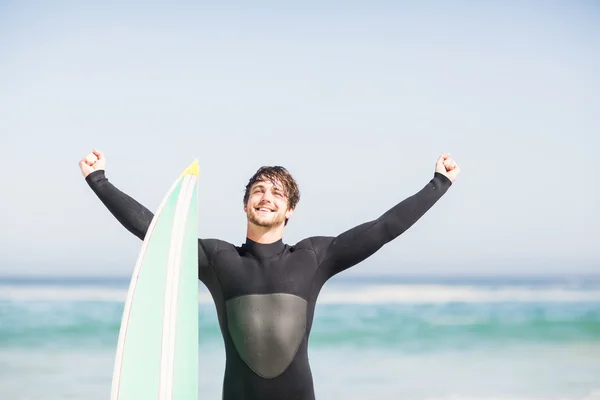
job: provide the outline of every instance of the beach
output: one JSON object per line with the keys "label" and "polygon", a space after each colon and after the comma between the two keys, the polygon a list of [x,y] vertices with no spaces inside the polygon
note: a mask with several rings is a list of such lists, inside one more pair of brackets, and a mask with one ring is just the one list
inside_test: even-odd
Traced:
{"label": "beach", "polygon": [[[600,399],[600,280],[588,278],[408,278],[354,277],[350,279],[334,279],[321,291],[310,338],[309,353],[317,399],[475,399]],[[0,384],[3,400],[109,399],[114,357],[125,296],[129,282],[127,278],[6,278],[0,279]],[[199,284],[200,335],[199,340],[199,399],[220,399],[224,364],[224,350],[213,304],[205,288]]]}

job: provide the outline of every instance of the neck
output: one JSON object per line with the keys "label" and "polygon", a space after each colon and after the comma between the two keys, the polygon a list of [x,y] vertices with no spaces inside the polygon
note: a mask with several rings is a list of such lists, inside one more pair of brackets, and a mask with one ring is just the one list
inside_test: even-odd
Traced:
{"label": "neck", "polygon": [[246,236],[251,240],[258,243],[265,244],[273,243],[277,241],[282,239],[283,235],[284,227],[284,223],[277,227],[270,228],[258,226],[248,222],[247,228],[247,232]]}

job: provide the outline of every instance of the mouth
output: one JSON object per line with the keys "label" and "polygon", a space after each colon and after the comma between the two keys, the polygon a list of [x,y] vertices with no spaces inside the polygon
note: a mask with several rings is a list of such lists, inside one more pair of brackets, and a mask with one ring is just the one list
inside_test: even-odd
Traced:
{"label": "mouth", "polygon": [[255,207],[255,211],[257,212],[266,213],[270,213],[275,211],[265,207]]}

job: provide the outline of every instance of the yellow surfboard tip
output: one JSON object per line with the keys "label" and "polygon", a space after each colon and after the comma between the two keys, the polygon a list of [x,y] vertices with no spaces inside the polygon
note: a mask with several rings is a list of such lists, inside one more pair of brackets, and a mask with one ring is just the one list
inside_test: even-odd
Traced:
{"label": "yellow surfboard tip", "polygon": [[194,175],[199,176],[199,167],[197,159],[191,163],[181,175],[180,177],[182,177],[186,175]]}

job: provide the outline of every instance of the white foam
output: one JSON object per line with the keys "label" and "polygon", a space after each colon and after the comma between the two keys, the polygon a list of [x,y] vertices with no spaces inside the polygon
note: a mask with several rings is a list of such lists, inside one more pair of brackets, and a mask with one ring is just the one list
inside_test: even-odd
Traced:
{"label": "white foam", "polygon": [[[430,285],[416,284],[392,284],[390,285],[342,286],[332,285],[324,288],[319,297],[319,303],[340,304],[414,303],[438,303],[461,302],[471,303],[494,302],[600,302],[600,288],[590,289],[584,291],[566,287],[558,287],[554,288],[544,287],[533,288],[514,286],[508,286],[495,289],[487,287]],[[50,301],[54,300],[87,301],[107,301],[124,302],[127,294],[127,288],[110,288],[99,286],[83,286],[79,287],[55,285],[41,286],[20,286],[0,285],[0,299],[16,301]],[[204,304],[212,303],[212,299],[206,290],[200,289],[199,301]]]}
{"label": "white foam", "polygon": [[125,300],[127,293],[127,289],[114,289],[103,287],[94,287],[90,286],[74,287],[56,285],[40,286],[16,286],[0,285],[0,299],[4,300],[19,301],[42,301],[61,300],[84,301],[115,301],[120,302]]}
{"label": "white foam", "polygon": [[320,301],[330,303],[354,303],[359,304],[382,303],[438,303],[461,302],[473,303],[480,302],[565,302],[600,301],[600,288],[584,291],[565,288],[533,288],[513,286],[499,288],[495,289],[487,287],[433,285],[408,285],[394,284],[392,285],[377,285],[349,288],[342,290],[335,288],[328,290],[323,290],[320,296]]}

